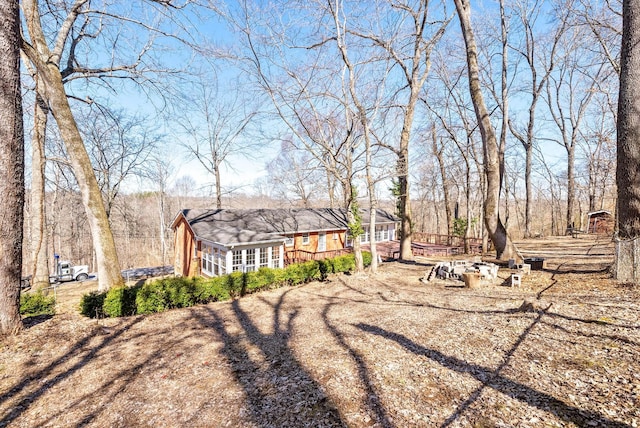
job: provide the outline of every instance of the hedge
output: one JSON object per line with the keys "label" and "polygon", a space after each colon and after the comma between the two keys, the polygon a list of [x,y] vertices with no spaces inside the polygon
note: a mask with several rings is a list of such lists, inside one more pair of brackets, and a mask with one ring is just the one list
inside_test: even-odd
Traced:
{"label": "hedge", "polygon": [[[83,296],[80,305],[80,313],[91,318],[114,317],[153,313],[175,308],[180,308],[217,301],[224,301],[258,291],[285,286],[297,285],[316,280],[325,280],[329,274],[347,272],[355,270],[355,260],[353,255],[345,255],[329,259],[292,264],[283,269],[274,269],[263,267],[256,271],[244,273],[236,272],[223,276],[208,278],[172,277],[153,281],[131,287],[121,287],[113,288],[104,293],[92,292]],[[371,254],[363,251],[363,257],[366,267],[371,263]]]}
{"label": "hedge", "polygon": [[20,314],[26,317],[41,315],[55,315],[55,296],[46,296],[40,291],[29,293],[21,293],[20,298]]}

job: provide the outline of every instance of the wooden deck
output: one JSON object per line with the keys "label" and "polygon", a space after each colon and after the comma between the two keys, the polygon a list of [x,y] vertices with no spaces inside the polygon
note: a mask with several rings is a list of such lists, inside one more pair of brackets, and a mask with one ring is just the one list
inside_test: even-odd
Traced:
{"label": "wooden deck", "polygon": [[[433,257],[431,256],[443,257],[452,256],[460,254],[464,254],[464,239],[459,237],[419,233],[415,235],[415,239],[422,239],[426,242],[416,241],[412,242],[412,251],[415,256]],[[335,257],[341,255],[353,253],[352,247],[344,249],[327,251],[314,253],[302,250],[296,250],[286,251],[284,261],[286,265],[312,260],[320,260]],[[399,241],[385,241],[376,243],[377,254],[383,259],[388,260],[399,259]],[[475,239],[469,239],[469,245],[471,254],[480,254],[482,247],[481,240]],[[363,244],[362,249],[366,251],[370,250],[370,244]]]}
{"label": "wooden deck", "polygon": [[[444,243],[418,242],[414,241],[412,244],[412,251],[415,256],[420,256],[429,257],[433,256],[446,257],[460,254],[464,254],[464,245],[448,245]],[[379,255],[384,259],[391,260],[399,258],[399,241],[376,242],[376,249]],[[481,244],[474,243],[470,245],[472,254],[477,254],[481,253]],[[370,245],[363,245],[363,250],[370,250]]]}

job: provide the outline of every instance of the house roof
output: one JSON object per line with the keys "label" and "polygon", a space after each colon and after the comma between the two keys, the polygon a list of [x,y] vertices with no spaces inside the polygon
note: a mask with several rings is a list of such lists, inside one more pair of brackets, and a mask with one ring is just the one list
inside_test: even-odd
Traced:
{"label": "house roof", "polygon": [[[182,215],[186,219],[194,234],[199,239],[204,239],[226,245],[256,243],[278,242],[284,240],[286,234],[339,230],[346,230],[348,223],[346,216],[346,210],[342,209],[323,208],[321,209],[225,209],[203,210],[185,209],[180,212],[174,222],[174,229],[177,219]],[[378,224],[385,224],[397,222],[396,217],[379,208],[376,212]],[[369,210],[362,210],[362,220],[365,225],[369,223]]]}
{"label": "house roof", "polygon": [[587,215],[588,217],[602,215],[611,215],[611,213],[609,211],[605,210],[597,210],[599,211],[588,212]]}

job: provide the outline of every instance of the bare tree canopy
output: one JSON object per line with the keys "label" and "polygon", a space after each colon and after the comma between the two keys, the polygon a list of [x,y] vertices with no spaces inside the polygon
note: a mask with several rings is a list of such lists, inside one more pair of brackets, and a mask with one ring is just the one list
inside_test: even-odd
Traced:
{"label": "bare tree canopy", "polygon": [[219,86],[214,73],[201,73],[192,78],[189,85],[184,86],[184,91],[177,96],[180,102],[175,105],[176,108],[172,115],[178,129],[174,132],[191,159],[195,159],[213,179],[215,188],[216,208],[222,208],[223,185],[221,175],[222,165],[233,168],[232,157],[252,157],[252,151],[260,146],[250,135],[251,126],[259,112],[258,104],[247,92],[242,90],[241,77],[234,79],[233,89],[223,92]]}

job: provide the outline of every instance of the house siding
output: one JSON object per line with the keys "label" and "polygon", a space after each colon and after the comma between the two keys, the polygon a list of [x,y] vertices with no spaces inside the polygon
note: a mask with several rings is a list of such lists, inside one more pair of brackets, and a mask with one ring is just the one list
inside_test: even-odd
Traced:
{"label": "house siding", "polygon": [[607,212],[601,213],[595,213],[589,217],[589,222],[587,232],[590,233],[605,235],[608,235],[613,233],[615,226],[615,222],[613,216]]}
{"label": "house siding", "polygon": [[[174,256],[174,274],[181,276],[199,275],[199,268],[196,273],[191,271],[197,268],[199,254],[194,257],[194,251],[195,243],[194,238],[186,219],[181,218],[175,227],[174,244],[175,251]],[[194,267],[194,261],[196,262]]]}
{"label": "house siding", "polygon": [[[291,246],[286,246],[284,251],[297,250],[301,250],[311,252],[318,252],[319,238],[320,232],[309,232],[309,243],[303,243],[305,233],[298,233],[294,234],[294,244]],[[346,232],[342,230],[336,230],[332,231],[323,232],[326,234],[326,249],[323,251],[328,251],[337,250],[345,248],[346,236]],[[334,233],[337,234],[338,239],[333,239]]]}

